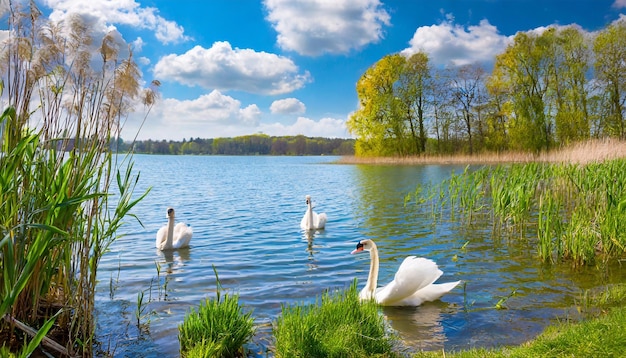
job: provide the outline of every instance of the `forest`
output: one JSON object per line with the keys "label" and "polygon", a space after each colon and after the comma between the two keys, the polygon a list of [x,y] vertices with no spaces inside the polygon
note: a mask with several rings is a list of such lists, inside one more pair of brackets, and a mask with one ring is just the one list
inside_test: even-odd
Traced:
{"label": "forest", "polygon": [[192,138],[181,141],[155,141],[151,140],[137,141],[133,143],[127,143],[122,140],[118,140],[118,150],[123,151],[131,150],[135,153],[148,154],[195,155],[354,155],[354,139],[313,137],[306,137],[302,135],[292,136],[271,136],[263,134],[256,134],[243,136],[211,139]]}
{"label": "forest", "polygon": [[360,106],[347,121],[348,130],[356,137],[355,152],[356,156],[393,156],[516,151],[537,152],[546,151],[573,143],[598,138],[626,138],[626,20],[622,19],[596,32],[588,33],[575,26],[549,28],[542,32],[519,32],[507,48],[494,59],[493,68],[486,68],[476,64],[465,64],[442,68],[432,66],[428,53],[418,52],[409,56],[402,54],[388,54],[366,70],[356,84],[356,88]]}

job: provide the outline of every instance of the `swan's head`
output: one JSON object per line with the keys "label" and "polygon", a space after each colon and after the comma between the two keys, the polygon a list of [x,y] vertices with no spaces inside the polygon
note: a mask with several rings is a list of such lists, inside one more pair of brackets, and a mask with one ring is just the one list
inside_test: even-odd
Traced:
{"label": "swan's head", "polygon": [[352,251],[351,254],[354,254],[365,251],[370,251],[377,246],[375,244],[372,240],[368,239],[364,239],[364,240],[359,241],[356,246],[355,250]]}
{"label": "swan's head", "polygon": [[168,207],[167,210],[166,214],[166,218],[174,218],[174,213],[175,215],[174,209],[172,207]]}
{"label": "swan's head", "polygon": [[311,197],[310,195],[306,195],[306,203],[307,205],[311,204]]}

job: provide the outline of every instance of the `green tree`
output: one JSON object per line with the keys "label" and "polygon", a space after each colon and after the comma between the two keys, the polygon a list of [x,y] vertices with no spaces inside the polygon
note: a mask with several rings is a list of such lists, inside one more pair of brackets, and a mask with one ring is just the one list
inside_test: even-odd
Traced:
{"label": "green tree", "polygon": [[427,133],[426,122],[427,95],[430,90],[430,70],[428,64],[428,56],[424,53],[418,53],[408,58],[399,54],[387,55],[366,70],[357,83],[357,90],[360,106],[350,117],[347,122],[347,127],[352,134],[356,135],[355,154],[365,156],[408,155],[425,152]]}
{"label": "green tree", "polygon": [[511,44],[506,48],[505,52],[497,56],[492,76],[499,76],[495,81],[509,87],[508,92],[511,96],[512,114],[508,121],[510,144],[511,149],[538,151],[549,149],[553,142],[552,133],[552,125],[550,118],[546,116],[546,105],[544,101],[548,86],[549,79],[547,62],[552,62],[548,59],[550,47],[550,37],[546,35],[539,35],[532,33],[518,33]]}
{"label": "green tree", "polygon": [[626,19],[612,24],[607,28],[599,33],[594,42],[595,65],[596,77],[599,83],[600,87],[599,91],[604,98],[602,102],[606,116],[603,126],[606,133],[612,136],[616,136],[622,139],[626,138],[625,110],[626,94]]}
{"label": "green tree", "polygon": [[572,26],[562,29],[550,31],[544,33],[550,43],[551,63],[547,64],[550,78],[549,83],[549,98],[554,118],[557,141],[562,144],[588,139],[590,135],[590,124],[588,112],[588,97],[586,87],[587,82],[586,75],[589,68],[589,61],[590,53],[585,38],[578,28]]}

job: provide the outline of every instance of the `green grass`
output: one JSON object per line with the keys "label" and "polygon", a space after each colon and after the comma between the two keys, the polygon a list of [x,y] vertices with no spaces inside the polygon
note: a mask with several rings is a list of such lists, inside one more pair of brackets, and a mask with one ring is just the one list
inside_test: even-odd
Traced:
{"label": "green grass", "polygon": [[244,312],[242,307],[239,303],[239,296],[235,294],[222,294],[222,290],[215,267],[213,267],[218,288],[216,297],[203,300],[197,309],[191,308],[190,312],[186,315],[183,322],[179,327],[179,337],[180,349],[182,357],[224,357],[245,356],[244,344],[250,340],[254,333],[254,320],[251,316],[253,312]]}
{"label": "green grass", "polygon": [[626,284],[609,285],[603,289],[583,292],[578,306],[584,320],[577,322],[560,322],[547,327],[544,332],[534,339],[519,346],[505,347],[491,349],[477,348],[454,352],[439,351],[435,352],[420,352],[414,355],[413,358],[426,358],[445,357],[454,358],[537,357],[622,357],[626,356],[626,293]]}
{"label": "green grass", "polygon": [[382,316],[379,311],[379,306],[374,302],[360,302],[358,298],[358,292],[355,281],[347,290],[341,291],[325,292],[314,304],[304,305],[282,306],[282,313],[274,323],[273,332],[275,340],[274,354],[278,357],[394,357],[398,355],[392,351],[394,340],[388,333]]}
{"label": "green grass", "polygon": [[613,308],[605,315],[599,318],[577,323],[560,323],[550,326],[534,340],[516,347],[505,347],[497,349],[473,349],[457,352],[421,352],[412,356],[416,358],[433,358],[437,357],[460,358],[525,357],[626,357],[626,307]]}

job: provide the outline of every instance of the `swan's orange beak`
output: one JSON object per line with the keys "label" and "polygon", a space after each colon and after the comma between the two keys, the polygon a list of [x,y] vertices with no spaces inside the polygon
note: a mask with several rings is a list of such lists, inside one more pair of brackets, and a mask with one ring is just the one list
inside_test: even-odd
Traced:
{"label": "swan's orange beak", "polygon": [[361,242],[357,243],[356,249],[351,252],[351,254],[354,254],[364,251],[364,246],[360,243]]}

